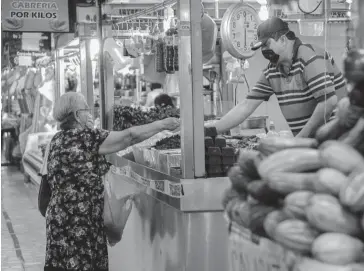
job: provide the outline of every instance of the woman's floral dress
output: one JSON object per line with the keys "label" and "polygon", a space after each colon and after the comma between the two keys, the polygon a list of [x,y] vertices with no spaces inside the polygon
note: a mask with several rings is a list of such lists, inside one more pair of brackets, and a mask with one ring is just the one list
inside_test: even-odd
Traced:
{"label": "woman's floral dress", "polygon": [[105,157],[98,154],[99,147],[108,135],[108,131],[96,129],[71,129],[58,132],[51,141],[47,167],[48,180],[50,184],[52,195],[46,214],[46,231],[47,239],[46,248],[45,271],[108,271],[107,239],[104,230],[103,214],[104,200],[104,185],[101,177],[110,169]]}

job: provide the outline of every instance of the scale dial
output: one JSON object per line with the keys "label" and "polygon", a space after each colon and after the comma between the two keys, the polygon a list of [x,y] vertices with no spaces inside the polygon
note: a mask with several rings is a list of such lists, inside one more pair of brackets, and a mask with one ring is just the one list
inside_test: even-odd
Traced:
{"label": "scale dial", "polygon": [[[301,11],[308,14],[313,13],[319,9],[320,5],[323,5],[323,0],[299,0],[298,3],[298,5]],[[321,8],[322,10],[322,7]]]}
{"label": "scale dial", "polygon": [[225,13],[222,20],[221,27],[221,33],[222,41],[227,51],[236,58],[241,59],[246,59],[254,56],[255,52],[251,48],[254,44],[258,42],[257,30],[260,20],[257,12],[252,6],[242,3],[238,3],[229,7]]}

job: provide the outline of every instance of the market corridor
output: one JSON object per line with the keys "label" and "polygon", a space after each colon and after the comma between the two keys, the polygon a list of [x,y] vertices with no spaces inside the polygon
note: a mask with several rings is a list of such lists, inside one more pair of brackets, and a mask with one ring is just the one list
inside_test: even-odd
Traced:
{"label": "market corridor", "polygon": [[15,167],[1,167],[1,184],[2,188],[1,193],[1,206],[2,210],[1,231],[1,271],[38,271],[43,270],[45,247],[45,221],[38,211],[37,206],[37,189],[33,183],[24,183],[24,175]]}

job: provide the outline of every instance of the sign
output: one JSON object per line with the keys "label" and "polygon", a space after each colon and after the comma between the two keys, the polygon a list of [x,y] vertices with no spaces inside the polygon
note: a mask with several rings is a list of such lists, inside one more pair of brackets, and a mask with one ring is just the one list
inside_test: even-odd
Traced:
{"label": "sign", "polygon": [[77,6],[76,10],[77,12],[77,22],[80,23],[95,23],[97,22],[97,18],[98,8],[94,6],[86,7]]}
{"label": "sign", "polygon": [[2,38],[2,53],[6,60],[6,65],[17,66],[15,65],[30,66],[30,58],[33,64],[34,64],[37,59],[47,56],[50,56],[51,49],[51,33],[33,33],[11,32],[4,32]]}
{"label": "sign", "polygon": [[74,4],[68,5],[71,3],[76,1],[73,0],[4,0],[2,3],[2,31],[9,31],[32,32],[70,32],[73,24],[72,15],[75,14],[68,9],[73,8]]}

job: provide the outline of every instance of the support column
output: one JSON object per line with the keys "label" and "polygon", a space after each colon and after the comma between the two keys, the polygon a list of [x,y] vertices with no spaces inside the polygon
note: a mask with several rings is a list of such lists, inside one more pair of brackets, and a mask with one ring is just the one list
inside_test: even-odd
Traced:
{"label": "support column", "polygon": [[179,61],[179,83],[181,106],[181,116],[182,120],[181,127],[182,168],[183,178],[188,179],[205,176],[205,162],[204,139],[204,107],[202,91],[203,86],[202,83],[202,51],[201,28],[201,5],[200,1],[190,0],[179,0],[179,16],[180,20],[179,33],[179,50],[180,54]]}
{"label": "support column", "polygon": [[84,39],[80,40],[80,53],[81,63],[80,68],[81,88],[81,92],[84,96],[85,97],[90,108],[93,108],[94,102],[93,80],[92,62],[91,58],[90,49],[91,40],[89,39]]}
{"label": "support column", "polygon": [[57,49],[55,53],[56,63],[55,77],[56,79],[56,87],[55,100],[57,100],[63,93],[64,95],[64,61],[63,56],[64,54],[63,49]]}

